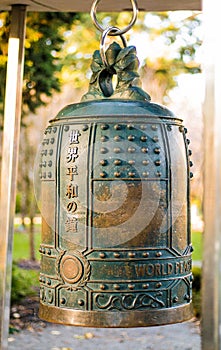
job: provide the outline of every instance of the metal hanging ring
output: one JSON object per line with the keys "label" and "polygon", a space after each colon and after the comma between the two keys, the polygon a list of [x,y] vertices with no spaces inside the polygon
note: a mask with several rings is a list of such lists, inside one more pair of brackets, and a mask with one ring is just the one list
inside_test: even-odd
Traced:
{"label": "metal hanging ring", "polygon": [[[136,21],[138,13],[138,8],[137,1],[135,0],[130,0],[132,5],[133,12],[133,16],[128,26],[123,29],[122,30],[118,28],[118,30],[108,34],[111,36],[123,35],[124,34],[132,28]],[[99,23],[96,16],[97,7],[100,1],[101,0],[95,0],[93,4],[92,5],[90,14],[94,24],[99,31],[103,32],[107,29],[105,28],[103,28]]]}
{"label": "metal hanging ring", "polygon": [[100,52],[102,60],[104,64],[108,69],[109,65],[109,64],[106,57],[105,41],[107,36],[110,35],[114,36],[115,35],[120,35],[122,42],[125,48],[126,46],[127,48],[127,42],[125,38],[122,34],[115,34],[118,33],[120,31],[118,27],[116,27],[112,26],[114,27],[109,27],[103,31],[101,40],[100,45]]}

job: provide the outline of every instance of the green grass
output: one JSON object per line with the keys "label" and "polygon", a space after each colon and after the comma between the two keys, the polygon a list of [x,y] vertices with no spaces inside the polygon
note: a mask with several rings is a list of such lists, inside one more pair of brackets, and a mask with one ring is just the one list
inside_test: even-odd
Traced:
{"label": "green grass", "polygon": [[[15,229],[14,240],[13,255],[13,259],[16,261],[23,259],[29,259],[29,239],[28,226],[26,231],[24,232],[19,232],[18,230],[18,226],[16,226]],[[202,259],[202,238],[203,236],[201,232],[197,232],[196,231],[192,232],[192,243],[194,250],[192,256],[193,261],[201,261]],[[39,261],[40,260],[40,256],[39,249],[41,238],[40,229],[41,231],[41,226],[39,225],[35,225],[35,245],[36,257]]]}
{"label": "green grass", "polygon": [[[29,248],[29,238],[28,225],[27,228],[24,232],[19,232],[18,230],[18,226],[16,226],[15,229],[14,237],[13,252],[13,259],[14,261],[18,261],[23,259],[27,259],[27,261],[30,257]],[[35,245],[36,259],[40,261],[40,255],[39,250],[41,237],[40,230],[40,225],[35,225],[35,235],[34,237],[35,241]]]}
{"label": "green grass", "polygon": [[200,261],[202,260],[202,256],[203,240],[203,236],[202,232],[192,232],[192,243],[194,250],[192,254],[192,257],[193,261]]}

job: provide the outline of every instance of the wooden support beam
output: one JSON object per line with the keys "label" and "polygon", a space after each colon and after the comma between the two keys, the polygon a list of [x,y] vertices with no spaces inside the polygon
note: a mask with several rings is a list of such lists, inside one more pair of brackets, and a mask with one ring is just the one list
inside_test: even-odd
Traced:
{"label": "wooden support beam", "polygon": [[17,170],[19,142],[21,113],[22,89],[24,58],[25,19],[26,17],[26,6],[22,5],[13,5],[11,15],[11,23],[8,53],[5,106],[4,119],[3,143],[0,196],[0,350],[7,350],[10,307],[11,281],[13,239],[16,190]]}
{"label": "wooden support beam", "polygon": [[[75,0],[69,1],[71,0],[43,0],[39,1],[27,0],[22,1],[27,5],[27,11],[38,11],[75,12],[88,12],[89,14],[93,1],[94,0],[87,0],[81,1]],[[138,6],[140,11],[147,11],[151,12],[164,11],[187,10],[201,10],[201,0],[185,0],[181,1],[173,0],[137,0]],[[98,11],[105,12],[117,12],[126,10],[131,9],[131,5],[130,0],[117,0],[115,1],[101,0],[98,7]],[[19,4],[22,2],[19,0],[0,0],[0,10],[9,10],[13,4]]]}
{"label": "wooden support beam", "polygon": [[220,335],[221,329],[221,314],[220,310],[221,306],[221,212],[221,97],[221,64],[220,66],[221,55],[220,30],[221,30],[220,15],[221,5],[219,0],[203,0],[204,23],[204,41],[203,45],[204,49],[203,71],[204,71],[206,87],[205,92],[204,117],[204,204],[203,202],[205,227],[204,233],[202,293],[202,350],[221,350],[221,339]]}

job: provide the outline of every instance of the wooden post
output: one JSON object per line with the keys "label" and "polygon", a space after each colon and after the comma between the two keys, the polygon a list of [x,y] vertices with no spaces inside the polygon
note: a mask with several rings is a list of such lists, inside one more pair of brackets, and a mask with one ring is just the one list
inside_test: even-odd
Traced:
{"label": "wooden post", "polygon": [[8,52],[8,59],[6,83],[6,90],[4,120],[3,142],[1,178],[0,207],[0,350],[6,350],[8,346],[8,335],[10,308],[11,281],[12,259],[13,235],[14,231],[14,218],[15,206],[16,190],[17,168],[19,143],[21,112],[23,71],[24,63],[24,47],[25,29],[26,5],[13,5],[11,15],[11,23]]}
{"label": "wooden post", "polygon": [[205,223],[204,238],[203,272],[202,285],[202,350],[221,350],[220,330],[221,322],[221,255],[221,63],[221,50],[220,33],[221,29],[220,16],[221,5],[219,0],[203,0],[204,21],[204,41],[203,45],[204,49],[203,69],[206,84],[204,110],[204,152],[205,156],[204,161],[204,219]]}

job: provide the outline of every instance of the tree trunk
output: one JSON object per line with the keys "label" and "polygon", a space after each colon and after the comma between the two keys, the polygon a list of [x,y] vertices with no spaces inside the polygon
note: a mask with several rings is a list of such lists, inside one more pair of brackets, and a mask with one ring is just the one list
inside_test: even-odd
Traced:
{"label": "tree trunk", "polygon": [[35,246],[34,228],[34,218],[32,217],[30,217],[30,221],[29,236],[30,255],[30,260],[35,261],[36,261]]}

